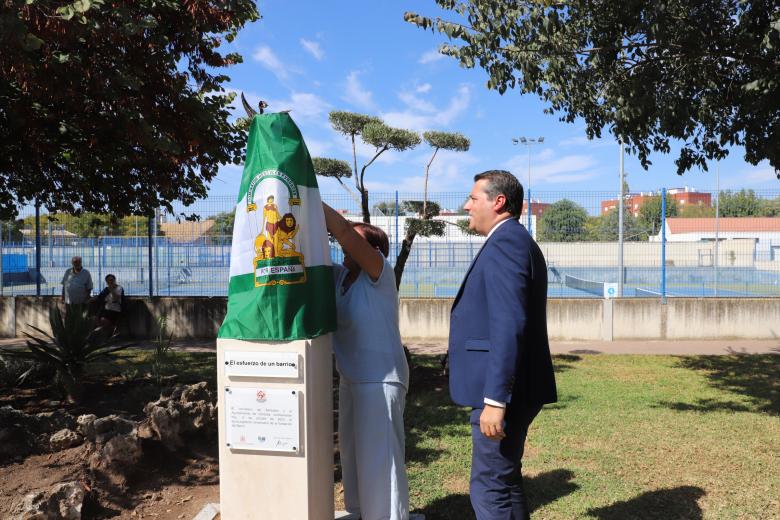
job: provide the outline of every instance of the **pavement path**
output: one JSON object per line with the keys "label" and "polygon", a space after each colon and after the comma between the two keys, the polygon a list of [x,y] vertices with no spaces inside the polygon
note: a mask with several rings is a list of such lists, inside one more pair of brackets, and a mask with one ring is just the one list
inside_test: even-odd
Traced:
{"label": "pavement path", "polygon": [[[604,341],[551,341],[551,350],[553,354],[649,354],[672,355],[725,355],[748,354],[780,354],[780,339],[766,340],[753,340],[736,339],[732,340],[625,340],[608,342]],[[429,340],[409,339],[404,342],[412,353],[422,355],[440,355],[447,351],[447,340]],[[194,352],[213,352],[216,348],[216,341],[212,339],[173,340],[172,348],[179,351]],[[0,347],[20,347],[25,345],[25,338],[0,338]],[[146,340],[131,342],[141,348],[153,348],[152,342]]]}

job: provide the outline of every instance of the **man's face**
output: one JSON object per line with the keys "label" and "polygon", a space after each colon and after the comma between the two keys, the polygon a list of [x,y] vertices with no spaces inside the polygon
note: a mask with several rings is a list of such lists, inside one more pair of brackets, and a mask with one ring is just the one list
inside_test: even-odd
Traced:
{"label": "man's face", "polygon": [[464,208],[469,214],[469,228],[482,235],[487,235],[493,226],[498,215],[495,208],[500,207],[498,199],[501,195],[497,196],[493,201],[489,200],[484,188],[488,181],[483,178],[475,183],[472,189]]}
{"label": "man's face", "polygon": [[73,259],[72,262],[72,266],[75,271],[79,272],[82,268],[82,263],[81,259]]}

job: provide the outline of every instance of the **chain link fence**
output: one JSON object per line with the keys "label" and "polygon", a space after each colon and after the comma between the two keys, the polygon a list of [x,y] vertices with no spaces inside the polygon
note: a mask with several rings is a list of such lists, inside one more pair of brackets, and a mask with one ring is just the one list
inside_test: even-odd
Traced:
{"label": "chain link fence", "polygon": [[[624,194],[623,242],[619,242],[618,192],[535,191],[520,220],[539,242],[548,263],[549,297],[747,297],[780,296],[780,191],[723,191],[717,195],[683,188]],[[61,295],[61,280],[73,256],[81,256],[98,292],[107,273],[114,274],[128,295],[179,296],[226,296],[235,200],[229,197],[213,197],[189,207],[160,212],[154,217],[53,214],[28,209],[14,222],[0,222],[2,265],[0,288],[1,295]],[[440,213],[436,218],[446,222],[441,236],[416,237],[403,274],[400,290],[401,297],[454,297],[464,275],[485,239],[467,232],[467,216],[462,209],[468,192],[429,193]],[[423,200],[423,193],[369,193],[372,223],[383,228],[390,238],[390,260],[394,264],[404,237],[413,202]],[[322,194],[323,200],[352,220],[362,220],[359,199],[352,193]],[[333,262],[341,262],[344,256],[337,244],[330,244]]]}

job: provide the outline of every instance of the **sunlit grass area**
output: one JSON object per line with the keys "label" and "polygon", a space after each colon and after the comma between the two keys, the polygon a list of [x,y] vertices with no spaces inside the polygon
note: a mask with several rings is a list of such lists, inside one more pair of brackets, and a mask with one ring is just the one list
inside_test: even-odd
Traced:
{"label": "sunlit grass area", "polygon": [[[780,356],[703,356],[699,357],[643,356],[555,356],[560,402],[544,409],[531,427],[524,461],[525,484],[536,519],[695,519],[780,518]],[[467,411],[449,404],[447,382],[436,358],[417,356],[407,412],[407,456],[413,507],[431,519],[473,519],[467,495],[470,447]]]}

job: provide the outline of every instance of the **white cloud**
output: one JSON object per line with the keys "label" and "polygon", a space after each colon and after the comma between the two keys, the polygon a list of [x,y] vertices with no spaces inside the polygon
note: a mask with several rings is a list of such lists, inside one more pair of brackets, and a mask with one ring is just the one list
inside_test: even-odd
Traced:
{"label": "white cloud", "polygon": [[410,109],[420,112],[427,112],[429,113],[436,112],[436,107],[431,103],[418,97],[411,93],[404,90],[403,92],[399,93],[399,97]]}
{"label": "white cloud", "polygon": [[419,58],[418,63],[423,64],[427,64],[435,62],[440,60],[446,57],[437,50],[439,49],[433,49],[426,52]]}
{"label": "white cloud", "polygon": [[257,48],[253,54],[253,59],[258,62],[264,67],[270,71],[280,80],[286,80],[289,76],[289,70],[274,53],[268,46],[262,46]]}
{"label": "white cloud", "polygon": [[398,95],[406,105],[407,109],[401,112],[390,112],[382,114],[382,117],[388,125],[420,131],[438,128],[447,126],[459,116],[468,108],[471,98],[471,89],[466,85],[462,85],[451,98],[447,107],[443,109],[439,109],[427,102],[411,94],[403,93]]}
{"label": "white cloud", "polygon": [[559,146],[570,147],[577,147],[600,148],[610,146],[617,146],[617,142],[611,139],[590,139],[586,136],[576,136],[564,139],[558,142]]}
{"label": "white cloud", "polygon": [[347,76],[346,83],[346,91],[345,95],[342,99],[359,107],[368,110],[373,110],[375,106],[373,99],[373,95],[371,91],[365,89],[358,78],[360,71],[353,71]]}
{"label": "white cloud", "polygon": [[[778,186],[777,173],[773,167],[769,165],[767,160],[754,167],[750,167],[743,169],[735,176],[721,183],[723,186],[731,188],[741,188],[747,186],[758,188],[777,189]],[[714,180],[715,167],[711,165],[710,171]],[[723,179],[725,171],[725,167],[721,166],[721,178]]]}
{"label": "white cloud", "polygon": [[[556,158],[545,150],[538,156],[531,155],[531,181],[532,187],[541,184],[558,184],[576,182],[593,178],[598,175],[594,168],[598,161],[591,155],[568,155]],[[503,167],[514,173],[522,182],[526,184],[528,168],[528,154],[518,154],[504,163]]]}
{"label": "white cloud", "polygon": [[321,61],[324,57],[324,52],[321,47],[319,42],[308,40],[301,38],[300,43],[307,52],[313,56],[316,60]]}
{"label": "white cloud", "polygon": [[432,87],[430,83],[425,83],[421,85],[418,85],[415,89],[416,92],[421,93],[428,93],[431,89]]}

